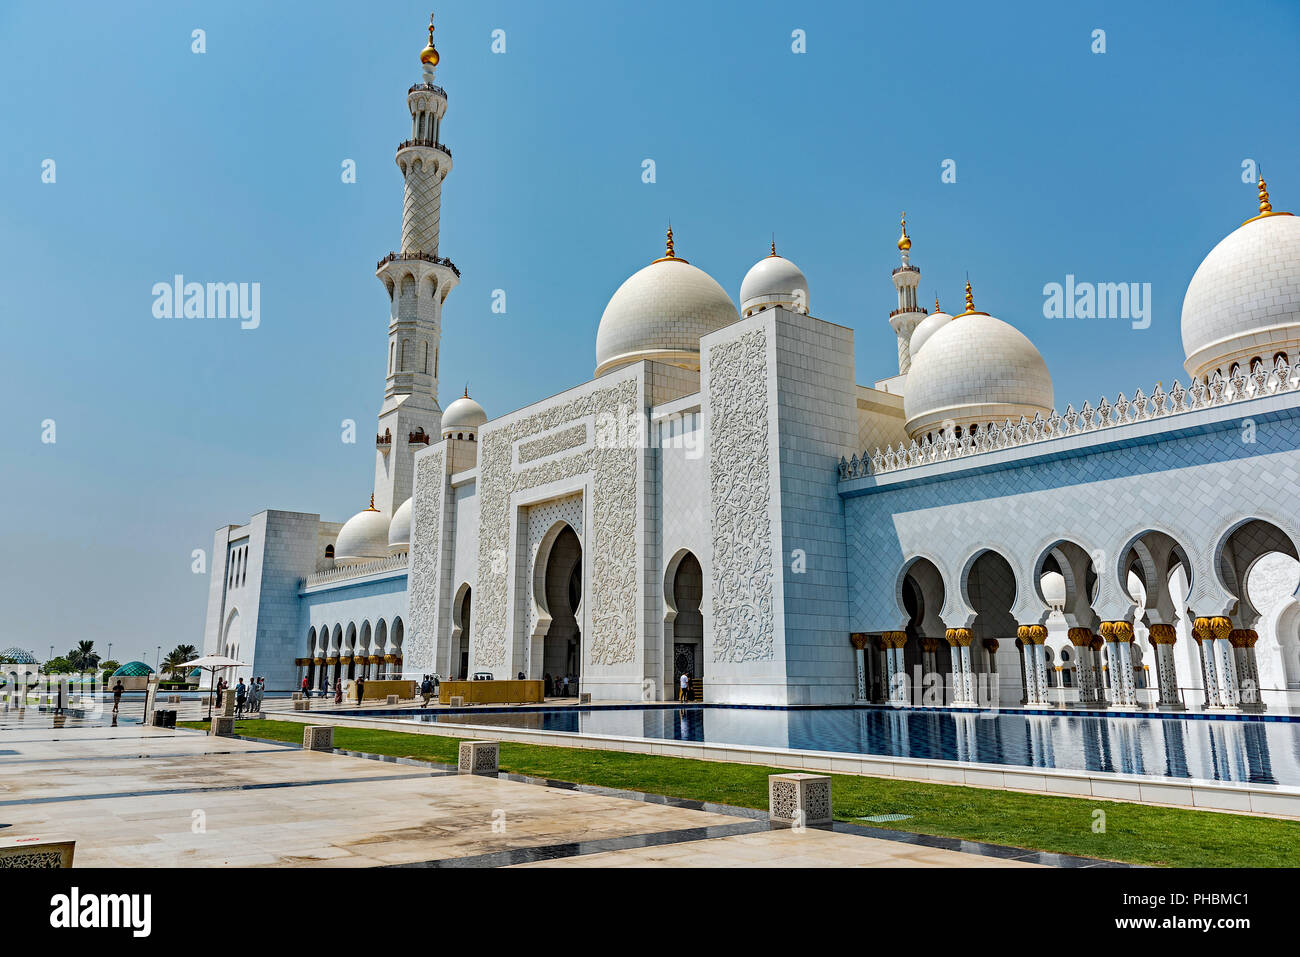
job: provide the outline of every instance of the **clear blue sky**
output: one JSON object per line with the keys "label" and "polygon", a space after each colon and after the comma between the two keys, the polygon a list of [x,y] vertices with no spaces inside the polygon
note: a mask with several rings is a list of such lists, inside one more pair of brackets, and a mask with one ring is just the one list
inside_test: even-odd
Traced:
{"label": "clear blue sky", "polygon": [[[1299,6],[1292,2],[1099,4],[1074,12],[1059,4],[699,2],[458,2],[438,5],[439,80],[451,99],[442,134],[456,161],[444,191],[441,249],[464,273],[446,308],[441,367],[444,405],[466,382],[493,417],[588,379],[602,307],[621,281],[658,254],[671,217],[679,251],[733,293],[775,230],[779,248],[809,275],[813,314],[855,328],[859,379],[866,384],[897,370],[889,326],[899,210],[907,209],[924,301],[957,306],[968,269],[981,307],[1019,326],[1045,354],[1061,407],[1183,375],[1178,320],[1185,284],[1208,249],[1255,210],[1254,187],[1240,181],[1243,158],[1262,162],[1277,208],[1300,211]],[[0,396],[6,541],[0,557],[0,646],[23,645],[41,656],[87,637],[122,660],[201,641],[208,578],[190,573],[192,549],[210,549],[214,529],[271,506],[343,520],[365,505],[374,474],[369,432],[382,397],[388,306],[374,264],[399,242],[402,191],[393,148],[410,132],[404,92],[417,78],[429,3],[318,3],[6,3],[0,6],[0,304],[5,330]],[[199,281],[261,282],[261,328],[244,332],[235,322],[155,320],[150,287],[178,273]],[[1153,325],[1142,332],[1119,320],[1044,320],[1042,286],[1065,278],[1152,283]],[[340,442],[342,419],[357,420],[358,444]],[[339,164],[354,158],[359,182],[342,184]],[[507,315],[490,311],[495,288],[507,290]],[[641,183],[643,159],[657,161],[657,184]],[[1106,30],[1106,54],[1089,52],[1094,28]],[[792,30],[806,30],[807,54],[791,53]],[[957,183],[940,183],[940,163],[955,160]],[[57,443],[41,443],[42,420],[56,420]],[[41,162],[56,160],[57,183],[41,183]],[[193,29],[206,30],[207,53],[191,53]],[[490,52],[495,28],[506,30],[507,53]]]}

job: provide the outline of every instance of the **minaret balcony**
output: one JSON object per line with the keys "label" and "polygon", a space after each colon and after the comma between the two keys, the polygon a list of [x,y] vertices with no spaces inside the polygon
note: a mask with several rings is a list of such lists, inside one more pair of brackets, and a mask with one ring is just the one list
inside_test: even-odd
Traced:
{"label": "minaret balcony", "polygon": [[890,312],[888,317],[891,319],[898,315],[911,314],[917,314],[924,315],[928,313],[926,308],[917,306],[897,309]]}
{"label": "minaret balcony", "polygon": [[425,432],[422,426],[415,431],[408,434],[408,444],[414,446],[428,446],[431,441],[429,434]]}
{"label": "minaret balcony", "polygon": [[404,141],[397,148],[398,152],[405,149],[417,147],[430,148],[438,150],[445,154],[448,158],[452,157],[451,151],[446,145],[432,139],[424,138],[417,138]]}
{"label": "minaret balcony", "polygon": [[386,430],[384,434],[377,435],[376,440],[376,446],[379,451],[384,454],[388,454],[391,450],[392,446],[392,439],[391,430]]}
{"label": "minaret balcony", "polygon": [[378,261],[376,269],[380,271],[388,264],[400,261],[418,261],[425,262],[448,269],[457,279],[461,278],[459,270],[450,259],[431,255],[416,251],[404,251],[400,253],[391,251],[388,255]]}
{"label": "minaret balcony", "polygon": [[920,274],[920,268],[911,264],[896,267],[892,270],[891,275],[895,275],[906,272]]}
{"label": "minaret balcony", "polygon": [[446,101],[447,95],[444,89],[434,84],[426,82],[421,82],[413,85],[408,89],[408,95],[417,92],[426,92],[440,97]]}

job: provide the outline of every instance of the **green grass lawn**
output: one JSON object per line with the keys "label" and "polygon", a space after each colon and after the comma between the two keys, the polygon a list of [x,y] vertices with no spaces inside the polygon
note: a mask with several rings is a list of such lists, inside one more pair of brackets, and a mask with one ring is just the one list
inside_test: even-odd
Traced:
{"label": "green grass lawn", "polygon": [[[835,819],[854,822],[860,816],[896,813],[911,815],[894,829],[1147,865],[1191,867],[1291,867],[1300,862],[1300,822],[1091,799],[1069,798],[901,780],[832,774]],[[501,742],[499,763],[502,771],[761,809],[767,808],[767,778],[776,768],[620,752]],[[339,748],[455,764],[459,738],[336,726],[333,743]],[[302,742],[302,724],[272,720],[238,721],[236,733],[272,740]],[[1105,811],[1105,833],[1093,833],[1095,810]],[[206,722],[181,722],[179,726],[206,730]]]}

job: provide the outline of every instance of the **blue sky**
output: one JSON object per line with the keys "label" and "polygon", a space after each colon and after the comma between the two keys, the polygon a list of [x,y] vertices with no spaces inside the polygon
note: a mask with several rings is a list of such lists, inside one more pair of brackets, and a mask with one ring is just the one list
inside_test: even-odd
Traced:
{"label": "blue sky", "polygon": [[[808,274],[813,314],[855,329],[859,382],[896,372],[895,342],[888,327],[899,210],[907,209],[923,302],[957,306],[969,270],[979,307],[1015,324],[1038,344],[1054,377],[1058,407],[1184,377],[1178,321],[1184,287],[1208,249],[1255,210],[1255,188],[1240,179],[1243,159],[1262,163],[1277,209],[1300,209],[1300,127],[1296,116],[1300,7],[1293,3],[1096,4],[1073,12],[1053,4],[692,2],[471,2],[438,5],[439,82],[450,94],[443,134],[456,162],[444,189],[441,248],[464,274],[446,306],[441,368],[444,406],[466,383],[493,417],[589,378],[603,305],[623,279],[658,255],[671,217],[679,251],[733,294],[775,231],[779,249]],[[374,468],[368,432],[382,398],[388,304],[373,267],[399,240],[402,185],[392,152],[409,131],[404,92],[417,78],[429,3],[316,3],[6,3],[0,7],[0,241],[4,360],[0,391],[7,546],[0,557],[1,647],[17,643],[43,656],[87,637],[122,660],[201,641],[208,578],[191,573],[191,550],[210,549],[214,529],[271,506],[342,520],[366,505]],[[151,287],[179,273],[198,281],[261,282],[261,325],[155,319]],[[1153,322],[1043,319],[1043,285],[1069,275],[1088,281],[1152,283]],[[357,421],[358,444],[340,442],[345,418]],[[206,54],[191,53],[193,29],[206,30]],[[506,31],[506,54],[491,53],[492,30]],[[357,183],[341,183],[343,160],[356,160]],[[956,161],[957,182],[940,182],[943,160]],[[41,183],[43,160],[56,160],[56,183]],[[793,30],[806,31],[807,53],[791,52]],[[1096,28],[1106,30],[1106,53],[1090,52]],[[496,288],[507,293],[505,316],[490,309]],[[641,182],[645,158],[656,161],[657,182]],[[56,443],[40,441],[45,419],[56,421]]]}

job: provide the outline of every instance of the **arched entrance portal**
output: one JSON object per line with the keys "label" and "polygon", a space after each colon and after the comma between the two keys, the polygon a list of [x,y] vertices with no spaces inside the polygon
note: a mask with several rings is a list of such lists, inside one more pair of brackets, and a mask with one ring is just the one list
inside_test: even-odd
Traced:
{"label": "arched entrance portal", "polygon": [[554,540],[547,557],[544,578],[545,607],[551,619],[543,638],[543,672],[564,691],[564,679],[568,679],[567,687],[569,695],[576,695],[580,680],[581,662],[581,635],[578,615],[581,603],[582,577],[582,544],[567,523]]}
{"label": "arched entrance portal", "polygon": [[467,680],[469,676],[470,633],[471,621],[472,589],[468,584],[463,584],[457,597],[453,614],[451,675],[454,679]]}
{"label": "arched entrance portal", "polygon": [[694,700],[696,690],[701,689],[704,677],[703,620],[701,605],[703,594],[703,578],[700,564],[694,555],[687,550],[670,564],[666,598],[667,609],[665,635],[671,640],[672,662],[671,684],[666,697],[678,697],[681,677],[685,674],[690,682],[690,698]]}

